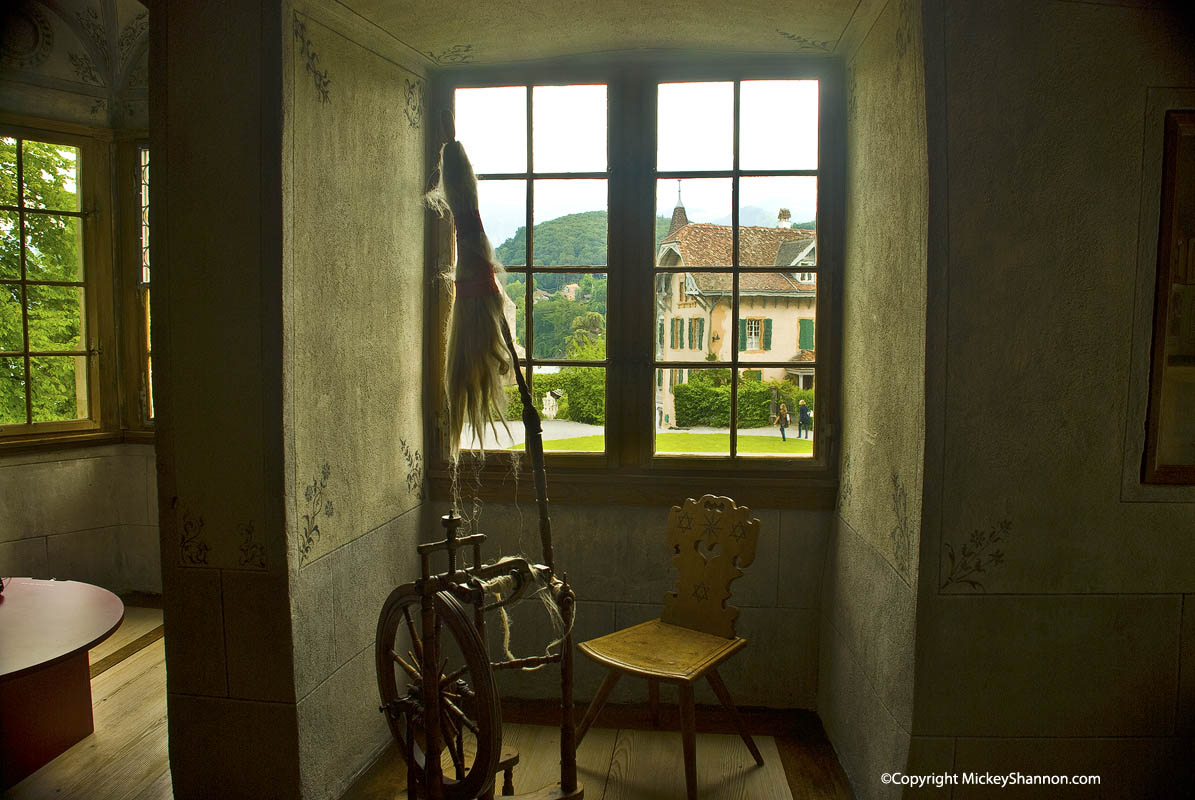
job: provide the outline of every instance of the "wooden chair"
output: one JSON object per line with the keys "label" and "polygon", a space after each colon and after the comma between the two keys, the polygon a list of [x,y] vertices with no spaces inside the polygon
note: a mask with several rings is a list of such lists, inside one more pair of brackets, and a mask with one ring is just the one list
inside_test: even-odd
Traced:
{"label": "wooden chair", "polygon": [[666,593],[662,617],[579,644],[580,650],[609,670],[586,712],[577,735],[578,745],[591,727],[623,673],[646,678],[653,723],[659,725],[659,682],[674,683],[678,686],[685,775],[688,800],[697,798],[695,751],[694,683],[705,676],[758,765],[763,766],[762,756],[742,720],[716,667],[748,644],[734,634],[739,608],[727,606],[731,583],[743,574],[742,569],[754,561],[760,521],[749,517],[749,508],[736,506],[730,498],[705,495],[698,500],[690,499],[670,510],[667,527],[668,541],[678,573],[677,591]]}

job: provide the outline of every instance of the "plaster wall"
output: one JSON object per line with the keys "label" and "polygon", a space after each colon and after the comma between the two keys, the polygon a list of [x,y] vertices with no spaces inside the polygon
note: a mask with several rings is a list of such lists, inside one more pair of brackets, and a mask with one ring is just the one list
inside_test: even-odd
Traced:
{"label": "plaster wall", "polygon": [[96,584],[118,593],[133,591],[161,593],[162,587],[159,559],[156,482],[153,447],[144,445],[115,445],[82,449],[13,455],[0,459],[0,496],[5,497],[0,509],[0,575],[75,580]]}
{"label": "plaster wall", "polygon": [[[818,612],[822,568],[830,523],[830,512],[751,508],[752,514],[762,522],[755,561],[732,587],[732,604],[741,608],[736,630],[750,645],[719,669],[737,705],[779,708],[814,708],[817,702]],[[552,503],[550,508],[557,573],[566,574],[578,597],[575,641],[583,641],[660,616],[664,594],[675,587],[675,570],[664,532],[669,508],[619,505],[575,505]],[[486,561],[515,553],[542,560],[535,503],[517,505],[492,502],[473,505],[464,492],[470,530],[488,534],[483,553]],[[555,636],[539,602],[524,602],[511,613],[512,650],[517,656],[538,655]],[[498,672],[500,692],[507,697],[559,699],[559,671],[552,667],[529,673]],[[595,693],[605,670],[581,655],[576,658],[575,701],[586,704]],[[646,703],[646,681],[629,679],[621,680],[609,699],[614,703]],[[501,654],[501,625],[496,621],[486,623],[491,653]],[[697,687],[697,703],[719,703],[705,683]],[[432,503],[437,515],[447,513],[448,503]],[[677,702],[665,686],[663,702]]]}
{"label": "plaster wall", "polygon": [[903,768],[908,754],[913,714],[913,662],[925,412],[924,380],[928,190],[921,8],[916,0],[889,0],[856,50],[847,56],[847,174],[843,322],[843,432],[839,504],[827,549],[820,619],[819,714],[859,797],[895,796],[899,790],[879,784],[879,774]]}
{"label": "plaster wall", "polygon": [[1103,774],[1105,796],[1168,796],[1179,777],[1175,748],[1189,747],[1195,700],[1192,661],[1191,589],[1195,588],[1195,500],[1189,488],[1140,486],[1139,475],[1153,297],[1162,115],[1167,107],[1195,107],[1195,64],[1190,28],[1163,5],[1009,1],[978,4],[930,3],[926,26],[932,178],[931,281],[925,496],[918,606],[914,750],[941,769]]}
{"label": "plaster wall", "polygon": [[377,615],[393,587],[417,577],[416,545],[423,498],[423,353],[426,124],[423,114],[426,87],[419,56],[330,1],[286,5],[283,18],[284,51],[283,240],[284,419],[288,573],[298,727],[300,787],[303,798],[337,798],[390,740],[389,729],[378,709],[374,648]]}

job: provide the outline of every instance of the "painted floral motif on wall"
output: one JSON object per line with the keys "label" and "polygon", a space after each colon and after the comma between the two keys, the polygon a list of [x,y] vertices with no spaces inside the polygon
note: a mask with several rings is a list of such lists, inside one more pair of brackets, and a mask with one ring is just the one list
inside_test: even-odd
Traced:
{"label": "painted floral motif on wall", "polygon": [[305,72],[312,76],[316,93],[322,103],[330,102],[330,80],[327,69],[318,70],[319,58],[308,35],[306,22],[301,18],[298,12],[294,12],[293,21],[295,39],[299,41],[299,54],[305,61]]}
{"label": "painted floral motif on wall", "polygon": [[330,465],[325,462],[318,473],[304,491],[304,497],[307,512],[303,514],[304,527],[299,544],[300,564],[306,560],[315,544],[319,541],[321,534],[318,521],[321,517],[330,518],[334,515],[333,502],[324,496],[331,473]]}
{"label": "painted floral motif on wall", "polygon": [[240,553],[239,564],[243,567],[257,569],[266,569],[266,556],[264,544],[256,540],[254,523],[251,521],[240,526],[239,530],[242,542],[239,548]]}
{"label": "painted floral motif on wall", "polygon": [[898,474],[894,471],[891,476],[892,488],[892,507],[896,522],[888,534],[892,544],[895,566],[902,576],[909,579],[909,570],[912,557],[912,542],[913,538],[909,520],[907,491]]}
{"label": "painted floral motif on wall", "polygon": [[424,110],[424,83],[417,78],[414,80],[406,79],[405,106],[405,112],[411,128],[419,128]]}
{"label": "painted floral motif on wall", "polygon": [[438,65],[470,63],[474,61],[473,46],[470,44],[459,43],[441,51],[437,54],[430,51],[426,53],[429,59]]}
{"label": "painted floral motif on wall", "polygon": [[993,569],[1000,567],[1006,561],[1002,547],[1011,530],[1011,520],[1004,519],[985,529],[975,529],[969,538],[957,548],[949,541],[943,541],[941,566],[945,572],[940,585],[940,591],[951,587],[966,587],[981,592],[986,591],[984,581]]}
{"label": "painted floral motif on wall", "polygon": [[412,449],[404,439],[400,439],[400,446],[407,468],[405,479],[408,491],[414,494],[418,500],[423,500],[425,496],[424,489],[424,472],[422,454],[416,449]]}
{"label": "painted floral motif on wall", "polygon": [[834,46],[834,42],[827,40],[816,40],[800,35],[776,29],[777,33],[784,38],[796,45],[798,50],[815,50],[823,52],[831,52]]}
{"label": "painted floral motif on wall", "polygon": [[[204,535],[204,528],[205,522],[203,516],[193,517],[189,509],[183,509],[181,513],[180,536],[180,555],[181,563],[185,565],[207,565],[211,548]],[[174,504],[177,508],[177,497]]]}

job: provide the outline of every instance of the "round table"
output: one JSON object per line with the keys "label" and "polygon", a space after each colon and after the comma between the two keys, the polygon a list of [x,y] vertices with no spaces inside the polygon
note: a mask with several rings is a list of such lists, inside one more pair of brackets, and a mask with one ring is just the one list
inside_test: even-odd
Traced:
{"label": "round table", "polygon": [[122,623],[124,608],[119,598],[103,588],[80,582],[14,578],[6,581],[0,599],[0,791],[13,785],[94,731],[88,651],[111,635]]}

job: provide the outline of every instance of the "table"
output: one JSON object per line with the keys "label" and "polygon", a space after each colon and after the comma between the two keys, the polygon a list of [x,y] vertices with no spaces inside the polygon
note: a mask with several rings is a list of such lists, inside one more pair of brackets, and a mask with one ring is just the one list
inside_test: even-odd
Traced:
{"label": "table", "polygon": [[124,609],[119,597],[102,588],[81,582],[15,578],[6,581],[0,600],[0,791],[12,786],[94,731],[88,650],[110,636],[123,621]]}

